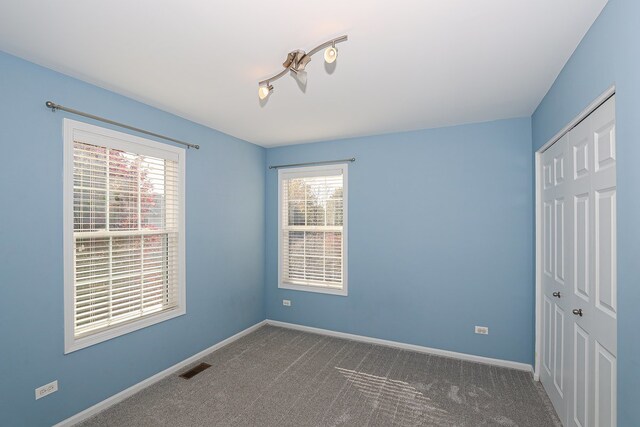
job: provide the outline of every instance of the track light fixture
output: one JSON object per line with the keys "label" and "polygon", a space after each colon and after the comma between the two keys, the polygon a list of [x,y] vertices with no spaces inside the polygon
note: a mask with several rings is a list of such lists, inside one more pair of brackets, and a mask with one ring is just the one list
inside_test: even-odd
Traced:
{"label": "track light fixture", "polygon": [[304,74],[306,66],[310,61],[312,55],[324,49],[324,58],[327,63],[334,63],[338,55],[338,51],[334,44],[347,41],[347,34],[340,37],[330,40],[314,48],[308,53],[302,50],[295,50],[289,53],[283,64],[284,69],[272,77],[259,82],[259,87],[258,94],[260,99],[263,100],[267,98],[273,90],[272,82],[282,77],[290,71],[295,74],[299,73]]}

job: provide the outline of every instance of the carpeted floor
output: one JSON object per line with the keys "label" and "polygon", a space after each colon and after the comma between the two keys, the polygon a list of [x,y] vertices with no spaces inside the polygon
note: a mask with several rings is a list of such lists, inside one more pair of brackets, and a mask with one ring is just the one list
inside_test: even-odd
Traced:
{"label": "carpeted floor", "polygon": [[199,360],[213,366],[189,380],[172,375],[84,422],[81,426],[334,426],[339,425],[366,426],[560,426],[559,422],[540,384],[533,381],[531,374],[514,370],[269,326],[264,327]]}

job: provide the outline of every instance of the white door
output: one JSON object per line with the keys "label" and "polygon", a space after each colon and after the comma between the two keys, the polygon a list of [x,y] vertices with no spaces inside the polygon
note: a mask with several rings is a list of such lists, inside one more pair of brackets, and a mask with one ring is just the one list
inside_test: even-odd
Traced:
{"label": "white door", "polygon": [[543,227],[542,322],[542,341],[541,379],[564,425],[581,427],[594,426],[608,427],[616,425],[616,365],[617,345],[616,246],[616,166],[615,143],[615,98],[611,98],[542,155],[542,223]]}
{"label": "white door", "polygon": [[569,135],[569,145],[572,153],[573,173],[571,187],[575,210],[574,269],[576,273],[572,287],[572,310],[571,335],[573,350],[571,373],[573,383],[569,413],[569,426],[616,426],[616,416],[617,295],[616,264],[616,165],[615,142],[615,99],[611,98],[574,129]]}
{"label": "white door", "polygon": [[569,190],[569,159],[567,135],[545,151],[542,157],[542,229],[543,233],[542,262],[542,333],[541,380],[558,414],[565,414],[567,406],[567,374],[569,349],[567,332],[571,314],[570,295],[573,269],[567,264],[571,261],[568,234],[570,230],[571,206],[567,201]]}

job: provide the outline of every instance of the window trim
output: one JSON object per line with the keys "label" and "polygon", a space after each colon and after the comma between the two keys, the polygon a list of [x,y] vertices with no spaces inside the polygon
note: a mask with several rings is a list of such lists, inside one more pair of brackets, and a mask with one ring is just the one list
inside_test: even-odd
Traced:
{"label": "window trim", "polygon": [[[63,183],[63,223],[64,289],[64,353],[67,354],[185,314],[186,310],[185,231],[185,172],[186,150],[181,148],[101,127],[65,118],[63,122],[63,168],[64,172]],[[74,227],[73,211],[74,135],[77,131],[90,138],[95,135],[97,145],[104,145],[104,138],[115,140],[111,148],[122,148],[122,144],[134,144],[141,148],[135,151],[140,154],[150,154],[165,151],[168,158],[176,159],[178,166],[179,191],[178,258],[178,305],[174,308],[140,319],[127,322],[109,329],[79,338],[75,338],[74,327]]]}
{"label": "window trim", "polygon": [[[278,201],[277,199],[278,219],[278,288],[283,289],[310,292],[342,296],[348,296],[348,163],[339,163],[328,165],[285,168],[278,169]],[[343,176],[343,242],[342,252],[343,280],[341,289],[333,289],[328,287],[309,285],[303,285],[284,283],[282,271],[283,263],[282,214],[283,214],[282,204],[283,198],[283,179],[288,179],[294,177],[302,177],[323,176],[329,171],[341,169]]]}

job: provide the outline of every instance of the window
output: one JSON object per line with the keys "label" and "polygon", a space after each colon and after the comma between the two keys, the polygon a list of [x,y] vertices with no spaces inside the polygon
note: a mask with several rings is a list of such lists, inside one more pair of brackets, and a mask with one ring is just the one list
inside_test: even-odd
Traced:
{"label": "window", "polygon": [[279,169],[279,287],[284,288],[342,295],[347,295],[347,164],[284,169]]}
{"label": "window", "polygon": [[185,150],[103,128],[65,119],[64,165],[65,319],[65,353],[74,351],[185,313],[184,228],[184,202]]}

